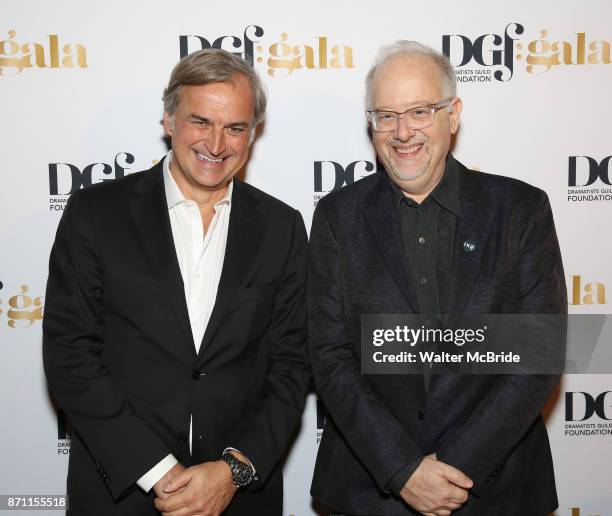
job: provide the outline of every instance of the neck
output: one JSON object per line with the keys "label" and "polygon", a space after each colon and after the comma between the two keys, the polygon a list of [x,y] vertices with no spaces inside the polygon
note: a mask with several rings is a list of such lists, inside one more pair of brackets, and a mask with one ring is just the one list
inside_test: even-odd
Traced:
{"label": "neck", "polygon": [[406,186],[402,184],[398,185],[403,194],[414,201],[418,204],[420,204],[426,199],[439,183],[441,179],[441,177],[431,184],[424,185],[420,188],[414,190],[413,185]]}
{"label": "neck", "polygon": [[421,194],[413,194],[406,191],[402,190],[402,193],[407,197],[411,199],[417,203],[417,204],[421,204],[427,197],[431,191],[431,190],[425,193]]}

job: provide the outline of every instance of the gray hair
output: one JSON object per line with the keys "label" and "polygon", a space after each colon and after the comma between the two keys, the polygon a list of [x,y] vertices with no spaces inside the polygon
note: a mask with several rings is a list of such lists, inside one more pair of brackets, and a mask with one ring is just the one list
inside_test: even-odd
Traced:
{"label": "gray hair", "polygon": [[437,67],[440,73],[441,84],[444,96],[450,98],[456,96],[456,77],[454,68],[448,57],[430,47],[414,41],[404,40],[399,40],[389,45],[382,47],[379,51],[374,64],[366,76],[366,109],[372,109],[374,79],[380,68],[391,60],[398,57],[425,57],[430,59]]}
{"label": "gray hair", "polygon": [[254,127],[265,119],[265,113],[267,101],[265,88],[257,72],[244,60],[222,49],[210,48],[192,53],[180,60],[172,71],[168,85],[164,91],[162,99],[164,104],[164,109],[170,116],[174,114],[178,105],[181,87],[185,85],[202,85],[219,82],[233,83],[237,75],[243,75],[248,80],[254,99]]}

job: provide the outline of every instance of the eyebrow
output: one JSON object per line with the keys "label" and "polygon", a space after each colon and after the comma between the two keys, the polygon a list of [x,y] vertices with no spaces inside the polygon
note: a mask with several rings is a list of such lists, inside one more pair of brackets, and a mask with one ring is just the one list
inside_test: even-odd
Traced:
{"label": "eyebrow", "polygon": [[[212,122],[209,118],[201,116],[197,114],[193,113],[189,114],[189,119],[194,120],[198,122],[208,123],[212,123]],[[246,128],[249,124],[247,122],[241,121],[239,122],[231,122],[225,125],[224,127],[242,127]]]}
{"label": "eyebrow", "polygon": [[211,122],[210,119],[201,116],[194,113],[191,113],[189,116],[190,119],[201,122]]}

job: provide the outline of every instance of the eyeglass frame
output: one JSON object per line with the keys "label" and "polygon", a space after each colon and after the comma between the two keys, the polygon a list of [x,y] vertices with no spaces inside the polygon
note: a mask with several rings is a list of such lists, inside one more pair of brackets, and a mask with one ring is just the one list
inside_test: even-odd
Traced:
{"label": "eyeglass frame", "polygon": [[[405,114],[413,110],[429,108],[432,115],[431,118],[431,122],[427,125],[416,128],[409,126],[408,127],[415,130],[425,129],[433,125],[435,112],[443,108],[452,106],[457,99],[457,97],[450,97],[442,100],[436,103],[413,107],[399,113],[391,110],[366,110],[366,116],[368,121],[374,132],[388,132],[395,131],[399,125],[399,119],[405,119]],[[381,130],[375,128],[375,124],[372,113],[389,113],[395,115],[396,126],[394,128]]]}

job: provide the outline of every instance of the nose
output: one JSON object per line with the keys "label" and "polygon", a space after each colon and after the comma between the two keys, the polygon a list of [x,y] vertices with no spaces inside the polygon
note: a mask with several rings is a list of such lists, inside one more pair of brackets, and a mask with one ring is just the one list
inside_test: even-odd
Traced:
{"label": "nose", "polygon": [[407,141],[415,135],[415,130],[409,127],[409,124],[405,117],[406,116],[399,116],[397,122],[397,126],[395,130],[393,135],[396,140],[403,141]]}
{"label": "nose", "polygon": [[225,151],[226,147],[225,139],[225,135],[223,127],[214,127],[211,132],[208,139],[206,141],[206,147],[211,156],[216,157],[220,155]]}

